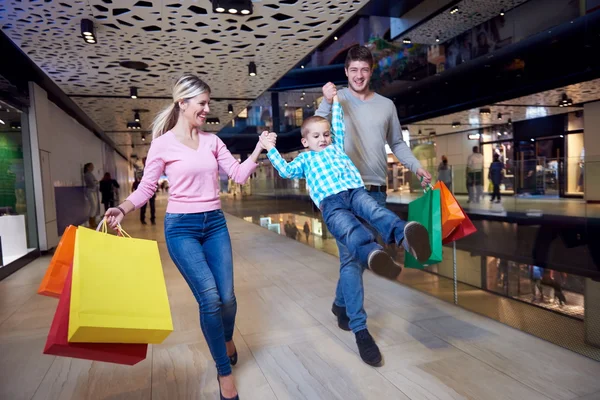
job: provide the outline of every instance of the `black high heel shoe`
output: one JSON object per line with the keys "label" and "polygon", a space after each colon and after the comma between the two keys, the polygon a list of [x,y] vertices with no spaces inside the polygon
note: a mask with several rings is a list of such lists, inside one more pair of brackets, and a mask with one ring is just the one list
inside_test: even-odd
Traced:
{"label": "black high heel shoe", "polygon": [[237,364],[238,360],[238,354],[237,349],[236,349],[233,355],[229,356],[230,362],[231,365],[234,366]]}
{"label": "black high heel shoe", "polygon": [[218,381],[219,385],[220,396],[220,400],[239,400],[239,394],[232,398],[228,398],[224,397],[221,390],[220,381],[220,376],[217,376]]}

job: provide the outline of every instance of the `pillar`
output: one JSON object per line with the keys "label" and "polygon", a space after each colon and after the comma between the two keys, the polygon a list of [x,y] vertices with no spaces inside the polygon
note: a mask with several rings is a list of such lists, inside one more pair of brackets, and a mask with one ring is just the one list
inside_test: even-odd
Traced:
{"label": "pillar", "polygon": [[584,177],[584,197],[587,202],[595,203],[600,201],[600,186],[598,183],[600,176],[600,101],[595,102],[584,104],[584,148],[585,154]]}
{"label": "pillar", "polygon": [[585,342],[590,345],[600,348],[600,281],[595,281],[589,278],[585,278],[585,285],[584,295],[585,307],[584,328],[585,336]]}

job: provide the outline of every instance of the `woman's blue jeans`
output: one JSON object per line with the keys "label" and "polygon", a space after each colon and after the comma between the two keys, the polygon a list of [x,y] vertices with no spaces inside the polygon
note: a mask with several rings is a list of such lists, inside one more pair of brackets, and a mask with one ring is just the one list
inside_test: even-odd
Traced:
{"label": "woman's blue jeans", "polygon": [[221,209],[207,212],[190,214],[167,214],[165,218],[165,235],[169,254],[191,289],[199,305],[200,313],[200,325],[220,376],[231,375],[231,365],[226,349],[226,342],[232,340],[237,306],[234,290],[232,249],[231,242],[224,215]]}

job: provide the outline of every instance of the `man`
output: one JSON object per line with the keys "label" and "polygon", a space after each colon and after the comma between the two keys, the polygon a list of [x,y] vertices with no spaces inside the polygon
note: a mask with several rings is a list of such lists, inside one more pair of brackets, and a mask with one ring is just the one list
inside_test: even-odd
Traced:
{"label": "man", "polygon": [[[398,159],[414,173],[423,178],[423,184],[431,182],[431,175],[425,171],[402,139],[401,128],[395,106],[392,101],[370,90],[369,86],[374,61],[371,53],[365,46],[354,46],[349,50],[345,64],[345,72],[348,79],[348,88],[337,91],[334,83],[328,83],[322,87],[324,98],[315,114],[327,118],[331,112],[333,99],[336,93],[343,108],[346,133],[344,149],[359,171],[369,193],[380,205],[385,206],[387,195],[387,157],[385,146],[386,141]],[[366,322],[367,316],[363,306],[364,300],[364,291],[362,277],[364,269],[351,255],[347,248],[338,242],[340,261],[340,277],[336,291],[336,296],[332,309],[338,320],[338,325],[341,329],[354,332],[361,359],[369,365],[376,366],[381,365],[382,357],[378,347],[368,331]]]}
{"label": "man", "polygon": [[[152,225],[156,225],[155,219],[156,209],[155,210],[156,191],[153,196],[149,199],[149,202],[147,203],[143,205],[140,209],[140,220],[143,225],[147,224],[145,219],[147,207],[148,203],[151,205],[150,206],[150,220]],[[144,168],[145,168],[147,158],[145,157],[142,159]],[[137,185],[133,190],[137,189]]]}
{"label": "man", "polygon": [[467,183],[469,198],[468,203],[474,202],[475,203],[479,203],[483,195],[483,163],[484,163],[482,154],[480,154],[478,145],[472,148],[473,153],[468,157],[467,164]]}

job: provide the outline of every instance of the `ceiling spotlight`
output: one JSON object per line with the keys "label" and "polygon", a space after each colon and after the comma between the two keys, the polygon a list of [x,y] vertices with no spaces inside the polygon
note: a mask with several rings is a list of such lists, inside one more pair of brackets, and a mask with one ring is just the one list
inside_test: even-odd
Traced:
{"label": "ceiling spotlight", "polygon": [[302,91],[302,96],[305,96],[306,93],[304,92],[306,91]]}
{"label": "ceiling spotlight", "polygon": [[301,69],[304,69],[305,68],[304,65],[301,65]]}
{"label": "ceiling spotlight", "polygon": [[141,139],[144,143],[146,139],[145,134],[142,133],[141,138]]}
{"label": "ceiling spotlight", "polygon": [[499,112],[497,116],[498,120],[502,120],[502,114],[500,113]]}
{"label": "ceiling spotlight", "polygon": [[229,114],[233,114],[233,106],[234,105],[230,104],[228,106],[228,112]]}
{"label": "ceiling spotlight", "polygon": [[253,11],[253,7],[252,0],[211,0],[214,12],[218,13],[222,13],[226,12],[230,14],[237,15],[240,13],[244,15],[250,15]]}
{"label": "ceiling spotlight", "polygon": [[250,62],[248,67],[249,75],[250,76],[256,76],[257,74],[257,68],[255,63],[254,62]]}
{"label": "ceiling spotlight", "polygon": [[501,10],[500,12],[500,16],[504,16],[505,14],[504,10]]}
{"label": "ceiling spotlight", "polygon": [[130,97],[133,99],[137,99],[138,95],[137,88],[135,87],[130,87]]}
{"label": "ceiling spotlight", "polygon": [[440,42],[440,40],[439,36],[436,36],[435,40],[436,42]]}
{"label": "ceiling spotlight", "polygon": [[140,116],[138,111],[135,111],[134,115],[134,119],[136,122],[140,122]]}
{"label": "ceiling spotlight", "polygon": [[559,107],[563,107],[572,106],[573,104],[573,103],[572,99],[569,98],[566,93],[563,93],[560,101],[559,102]]}
{"label": "ceiling spotlight", "polygon": [[488,108],[484,108],[480,109],[480,114],[483,115],[489,115],[491,114],[491,110]]}
{"label": "ceiling spotlight", "polygon": [[288,103],[286,103],[288,102],[284,103],[284,107],[288,107]]}
{"label": "ceiling spotlight", "polygon": [[411,44],[411,42],[410,38],[407,37],[403,39],[403,43],[406,44]]}
{"label": "ceiling spotlight", "polygon": [[454,7],[450,10],[450,14],[454,14],[458,13],[459,9],[459,8],[455,6],[456,7]]}
{"label": "ceiling spotlight", "polygon": [[96,43],[96,40],[94,26],[93,21],[89,19],[82,19],[80,24],[81,32],[82,37],[86,43],[92,44]]}
{"label": "ceiling spotlight", "polygon": [[6,125],[5,124],[5,123],[1,118],[0,120],[0,124]]}
{"label": "ceiling spotlight", "polygon": [[508,120],[508,125],[512,125],[512,120],[510,117]]}
{"label": "ceiling spotlight", "polygon": [[422,133],[421,129],[418,130],[418,135],[421,135]]}
{"label": "ceiling spotlight", "polygon": [[336,36],[334,36],[334,40],[337,41],[338,39],[338,37]]}
{"label": "ceiling spotlight", "polygon": [[304,100],[304,96],[301,96],[300,100],[303,101]]}
{"label": "ceiling spotlight", "polygon": [[452,128],[456,128],[460,126],[462,124],[459,122],[453,122],[452,124]]}

